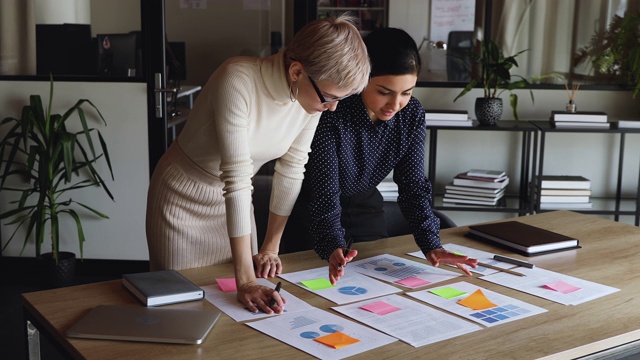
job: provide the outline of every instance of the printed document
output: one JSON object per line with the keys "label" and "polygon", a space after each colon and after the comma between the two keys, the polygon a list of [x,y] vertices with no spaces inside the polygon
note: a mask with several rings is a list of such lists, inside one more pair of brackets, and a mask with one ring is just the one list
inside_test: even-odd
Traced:
{"label": "printed document", "polygon": [[337,311],[367,325],[391,335],[412,346],[418,347],[466,334],[482,329],[480,326],[404,297],[397,295],[389,295],[384,297],[332,308]]}
{"label": "printed document", "polygon": [[[328,279],[328,267],[325,267],[278,275],[283,279],[325,298],[337,304],[344,304],[386,295],[403,291],[395,287],[363,275],[353,270],[352,265],[348,264],[344,274],[335,286],[331,285]],[[316,287],[308,281],[323,279],[328,287]]]}
{"label": "printed document", "polygon": [[[485,326],[490,327],[518,320],[546,312],[548,310],[527,303],[466,282],[459,282],[451,284],[414,292],[406,293],[410,296],[435,306],[452,313],[458,315]],[[479,296],[483,297],[479,299],[476,298],[473,303],[463,301],[473,296]],[[485,304],[491,304],[491,306],[482,306]],[[448,295],[453,293],[453,297]]]}
{"label": "printed document", "polygon": [[434,267],[430,265],[388,254],[384,254],[373,257],[351,262],[346,265],[349,269],[381,280],[412,288],[431,284],[452,279],[463,274],[460,272],[456,272]]}
{"label": "printed document", "polygon": [[[205,291],[205,299],[232,318],[238,322],[250,320],[254,320],[278,315],[276,314],[267,314],[261,311],[255,313],[251,312],[241,303],[237,299],[237,292],[224,292],[215,284],[200,287]],[[284,287],[280,291],[281,295],[287,302],[283,313],[288,312],[306,311],[313,308],[312,306],[286,291]],[[262,285],[270,287],[274,286],[269,280],[262,278],[258,278],[257,282]]]}
{"label": "printed document", "polygon": [[481,277],[480,279],[501,285],[550,300],[565,305],[577,305],[619,291],[619,289],[540,268],[538,267],[531,269],[520,267],[517,271],[527,275],[523,277],[515,276],[505,273],[498,273]]}
{"label": "printed document", "polygon": [[[493,259],[494,254],[489,252],[483,251],[460,245],[454,244],[443,244],[443,247],[448,251],[478,259],[477,261],[490,265],[506,269],[513,268],[517,266],[503,262],[497,261]],[[480,266],[474,269],[468,266],[467,267],[470,271],[482,275],[487,275],[495,273],[500,271]],[[423,259],[426,259],[424,255],[421,251],[415,251],[407,254]],[[455,265],[448,265],[455,268]]]}
{"label": "printed document", "polygon": [[340,359],[352,356],[379,347],[398,341],[394,338],[324,310],[314,308],[303,312],[290,312],[262,320],[247,323],[245,324],[272,337],[321,359]]}

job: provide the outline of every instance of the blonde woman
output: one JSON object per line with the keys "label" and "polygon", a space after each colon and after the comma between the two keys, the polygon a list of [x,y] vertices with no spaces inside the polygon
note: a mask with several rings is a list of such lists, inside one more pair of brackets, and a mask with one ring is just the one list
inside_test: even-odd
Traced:
{"label": "blonde woman", "polygon": [[[334,111],[339,100],[363,90],[367,83],[370,69],[366,48],[351,16],[312,21],[297,33],[289,46],[278,53],[265,58],[235,57],[228,60],[214,72],[198,97],[184,129],[160,161],[153,174],[148,194],[146,228],[151,270],[192,268],[233,261],[239,301],[251,311],[282,312],[285,301],[274,289],[256,284],[256,277],[273,277],[283,270],[278,254],[281,235],[299,192],[311,142],[321,113],[326,110]],[[251,197],[253,176],[263,164],[276,158],[268,226],[263,245],[258,253]],[[275,305],[269,306],[273,298]]]}

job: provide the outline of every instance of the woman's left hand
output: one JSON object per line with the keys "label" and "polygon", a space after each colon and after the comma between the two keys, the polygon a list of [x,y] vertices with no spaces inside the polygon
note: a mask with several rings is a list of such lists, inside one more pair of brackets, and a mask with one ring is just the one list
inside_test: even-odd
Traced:
{"label": "woman's left hand", "polygon": [[259,253],[253,256],[253,261],[255,268],[256,277],[268,278],[269,277],[274,277],[282,272],[282,264],[279,258],[277,253],[261,251]]}
{"label": "woman's left hand", "polygon": [[438,267],[440,263],[442,263],[456,266],[466,274],[469,276],[472,276],[471,272],[470,272],[465,265],[475,268],[477,267],[478,260],[467,256],[455,254],[444,249],[435,249],[426,254],[427,259],[433,266]]}

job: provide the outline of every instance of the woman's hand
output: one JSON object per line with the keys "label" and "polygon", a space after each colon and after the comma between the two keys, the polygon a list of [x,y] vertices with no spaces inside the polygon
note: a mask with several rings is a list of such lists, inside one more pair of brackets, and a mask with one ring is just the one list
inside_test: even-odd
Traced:
{"label": "woman's hand", "polygon": [[[275,313],[280,314],[284,311],[284,304],[286,304],[286,300],[273,288],[260,285],[255,282],[249,282],[238,286],[237,298],[242,304],[246,306],[248,310],[255,313],[260,310],[268,314],[271,314]],[[271,307],[272,300],[275,300],[275,304]]]}
{"label": "woman's hand", "polygon": [[475,268],[477,267],[478,260],[467,256],[455,254],[444,249],[435,249],[426,254],[427,259],[433,266],[438,267],[440,263],[448,264],[457,266],[462,271],[469,276],[472,276],[471,272],[467,269],[465,265]]}
{"label": "woman's hand", "polygon": [[342,248],[337,248],[332,254],[329,259],[329,279],[332,285],[336,285],[337,282],[341,277],[344,273],[345,268],[346,264],[356,257],[358,253],[357,250],[350,250],[345,258]]}
{"label": "woman's hand", "polygon": [[256,277],[260,277],[265,278],[274,277],[282,273],[282,265],[281,261],[278,256],[277,252],[273,252],[261,250],[259,253],[253,256],[253,262],[254,264]]}

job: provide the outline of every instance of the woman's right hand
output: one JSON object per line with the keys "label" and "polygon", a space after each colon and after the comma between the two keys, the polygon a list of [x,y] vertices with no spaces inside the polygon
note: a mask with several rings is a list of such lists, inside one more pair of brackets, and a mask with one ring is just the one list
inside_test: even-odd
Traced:
{"label": "woman's right hand", "polygon": [[332,285],[336,285],[337,281],[339,281],[345,270],[346,264],[352,260],[358,254],[357,250],[350,250],[345,258],[342,248],[337,248],[332,254],[329,259],[329,279]]}
{"label": "woman's right hand", "polygon": [[[283,312],[286,301],[275,289],[261,285],[256,282],[248,282],[238,287],[237,292],[237,298],[242,304],[246,306],[249,311],[254,313],[260,310],[268,314],[272,314],[274,313],[280,314]],[[275,304],[270,306],[272,299],[275,300]]]}

